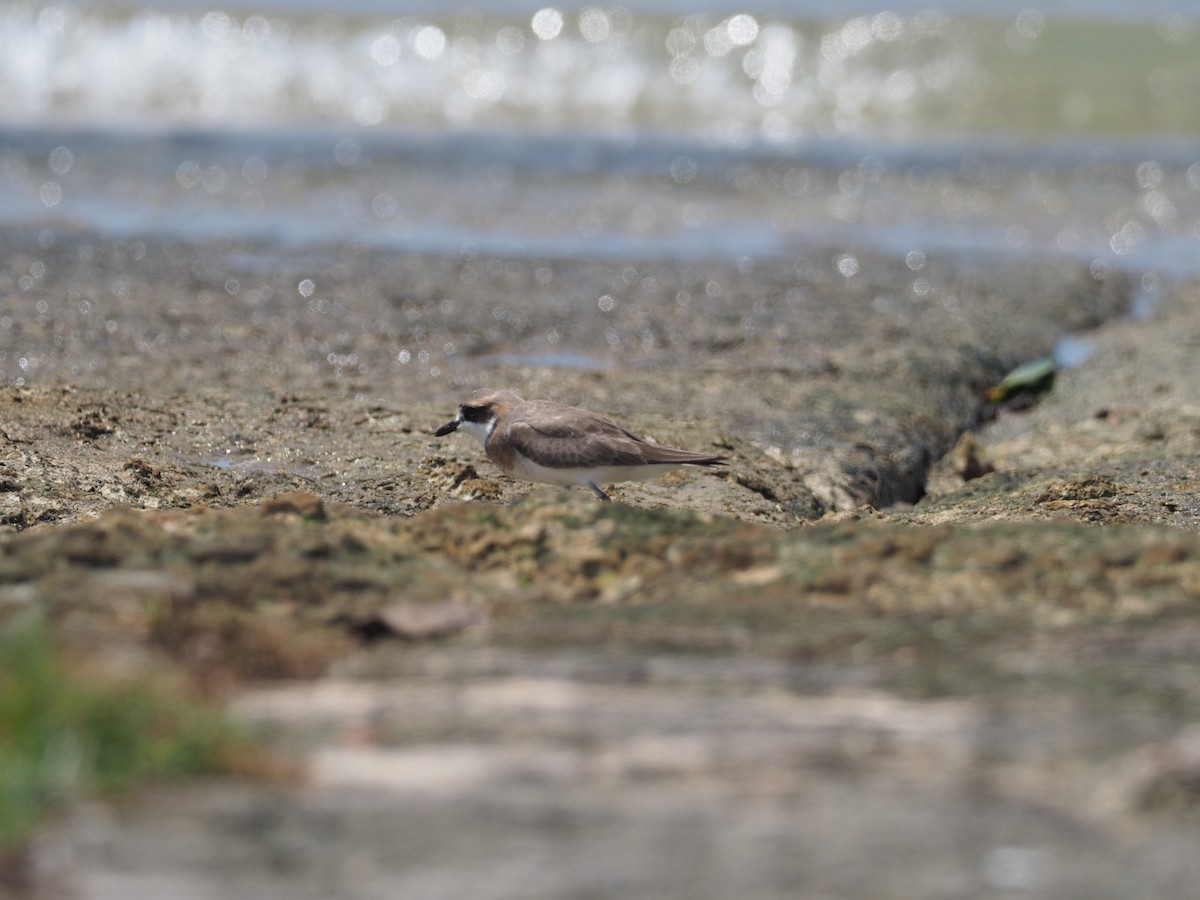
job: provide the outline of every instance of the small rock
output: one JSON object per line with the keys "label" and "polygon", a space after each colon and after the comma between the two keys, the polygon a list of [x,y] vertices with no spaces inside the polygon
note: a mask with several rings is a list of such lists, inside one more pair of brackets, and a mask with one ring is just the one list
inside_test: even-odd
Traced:
{"label": "small rock", "polygon": [[1145,423],[1138,429],[1137,434],[1141,440],[1149,442],[1155,442],[1165,440],[1167,436],[1165,430],[1160,422],[1154,421],[1150,421]]}
{"label": "small rock", "polygon": [[985,450],[973,432],[966,431],[960,437],[950,455],[950,460],[953,470],[964,482],[976,479],[996,470],[988,457]]}
{"label": "small rock", "polygon": [[411,641],[418,641],[447,635],[467,629],[481,620],[480,612],[464,601],[453,599],[433,604],[409,602],[398,602],[382,608],[357,621],[353,629],[366,640],[389,636]]}
{"label": "small rock", "polygon": [[292,491],[283,493],[263,501],[262,508],[263,515],[294,514],[306,519],[317,521],[322,521],[326,519],[326,512],[322,498],[314,494],[302,491]]}

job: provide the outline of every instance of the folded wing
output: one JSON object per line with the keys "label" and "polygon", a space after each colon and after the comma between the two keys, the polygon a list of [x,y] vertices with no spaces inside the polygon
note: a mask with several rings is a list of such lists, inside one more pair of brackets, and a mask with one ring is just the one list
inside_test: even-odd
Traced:
{"label": "folded wing", "polygon": [[590,468],[600,466],[688,465],[709,466],[722,465],[726,458],[722,456],[667,447],[647,442],[607,417],[583,410],[545,405],[517,418],[505,427],[504,436],[515,450],[551,468]]}

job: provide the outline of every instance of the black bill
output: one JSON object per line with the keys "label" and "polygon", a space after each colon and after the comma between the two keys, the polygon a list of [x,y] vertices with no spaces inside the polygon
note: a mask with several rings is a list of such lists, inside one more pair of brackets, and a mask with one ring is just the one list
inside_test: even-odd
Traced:
{"label": "black bill", "polygon": [[435,436],[441,437],[454,431],[460,426],[460,419],[455,419],[441,426],[434,432]]}

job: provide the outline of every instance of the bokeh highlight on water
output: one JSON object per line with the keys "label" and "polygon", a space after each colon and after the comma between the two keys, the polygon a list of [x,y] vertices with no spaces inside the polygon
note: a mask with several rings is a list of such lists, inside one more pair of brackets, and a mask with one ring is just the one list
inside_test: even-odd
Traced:
{"label": "bokeh highlight on water", "polygon": [[807,246],[831,247],[852,263],[856,247],[894,254],[917,272],[927,257],[1067,256],[1133,271],[1143,283],[1142,312],[1166,280],[1195,277],[1200,256],[1200,16],[1167,2],[981,3],[965,0],[931,10],[908,0],[884,8],[828,2],[674,3],[539,6],[493,0],[458,6],[310,0],[242,0],[219,7],[182,0],[138,4],[13,2],[0,7],[0,225],[35,228],[52,242],[54,228],[83,228],[119,238],[150,234],[196,241],[224,238],[253,242],[259,254],[346,242],[403,251],[636,257],[785,254]]}

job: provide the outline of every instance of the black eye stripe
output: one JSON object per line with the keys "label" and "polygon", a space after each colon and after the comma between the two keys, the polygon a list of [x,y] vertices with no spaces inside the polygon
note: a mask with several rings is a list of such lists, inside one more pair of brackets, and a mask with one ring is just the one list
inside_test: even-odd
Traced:
{"label": "black eye stripe", "polygon": [[465,421],[474,422],[480,422],[486,420],[489,415],[489,410],[485,407],[462,407],[462,417]]}

